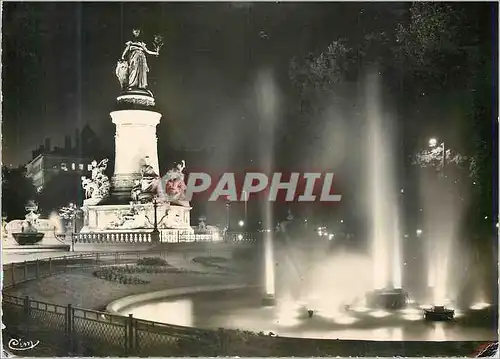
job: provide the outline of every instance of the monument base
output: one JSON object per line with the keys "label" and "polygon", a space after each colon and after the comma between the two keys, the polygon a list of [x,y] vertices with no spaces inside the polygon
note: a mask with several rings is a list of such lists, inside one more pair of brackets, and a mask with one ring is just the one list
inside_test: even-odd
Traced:
{"label": "monument base", "polygon": [[[139,231],[152,231],[154,227],[155,209],[153,203],[139,204],[134,203],[126,205],[114,205],[84,206],[84,226],[80,232],[83,233],[102,232]],[[175,229],[190,233],[194,232],[190,224],[190,213],[191,207],[174,205],[170,205],[167,203],[161,203],[157,205],[156,211],[157,225],[158,229]]]}

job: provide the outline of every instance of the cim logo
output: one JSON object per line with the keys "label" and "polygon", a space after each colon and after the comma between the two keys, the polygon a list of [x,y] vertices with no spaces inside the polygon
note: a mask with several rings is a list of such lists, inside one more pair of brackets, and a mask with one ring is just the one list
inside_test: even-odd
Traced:
{"label": "cim logo", "polygon": [[243,174],[229,173],[224,173],[220,175],[212,175],[202,172],[190,172],[187,177],[185,196],[188,201],[192,199],[194,195],[201,195],[208,196],[208,201],[217,201],[222,199],[232,202],[245,202],[257,198],[263,198],[271,202],[281,201],[288,202],[339,202],[342,196],[333,192],[334,173],[307,172],[303,173],[296,172],[288,173],[278,172],[269,175],[261,172],[247,172]]}

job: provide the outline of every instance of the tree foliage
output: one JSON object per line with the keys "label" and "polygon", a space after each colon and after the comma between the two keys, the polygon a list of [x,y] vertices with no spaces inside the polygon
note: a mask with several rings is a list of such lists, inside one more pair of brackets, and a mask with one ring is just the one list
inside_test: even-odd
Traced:
{"label": "tree foliage", "polygon": [[43,215],[47,216],[53,211],[58,211],[61,207],[66,206],[70,203],[73,203],[80,207],[83,202],[83,191],[81,185],[81,178],[79,174],[75,172],[61,172],[51,179],[48,182],[42,191],[39,196],[39,204]]}
{"label": "tree foliage", "polygon": [[342,38],[331,43],[325,51],[316,56],[311,54],[301,61],[294,58],[291,63],[290,68],[290,75],[292,83],[302,97],[333,95],[335,86],[345,81],[349,73],[350,66],[352,65],[352,49]]}
{"label": "tree foliage", "polygon": [[36,196],[36,190],[32,183],[31,179],[26,177],[26,172],[24,167],[14,168],[9,168],[5,166],[2,166],[2,216],[6,216],[7,220],[24,219],[26,213],[25,206],[29,200],[35,200]]}
{"label": "tree foliage", "polygon": [[[436,99],[451,92],[460,93],[468,100],[453,106],[460,106],[463,116],[459,116],[453,126],[459,128],[463,144],[461,164],[469,164],[470,175],[474,183],[473,192],[474,212],[480,226],[494,228],[495,219],[492,198],[497,179],[493,172],[494,153],[498,152],[494,145],[493,138],[497,131],[495,107],[497,101],[492,101],[493,63],[493,42],[491,24],[493,4],[415,2],[408,5],[407,10],[396,26],[387,28],[383,31],[369,32],[364,35],[363,40],[354,42],[349,39],[334,40],[325,51],[315,56],[311,55],[301,61],[294,59],[290,66],[290,77],[301,101],[301,111],[309,119],[296,124],[305,128],[311,125],[313,116],[307,116],[321,110],[324,98],[342,98],[342,84],[348,81],[359,79],[367,65],[375,65],[384,78],[384,82],[394,93],[399,115],[409,117],[423,94],[430,94]],[[420,153],[420,164],[433,161],[432,153]],[[491,222],[485,222],[484,217],[492,218]]]}

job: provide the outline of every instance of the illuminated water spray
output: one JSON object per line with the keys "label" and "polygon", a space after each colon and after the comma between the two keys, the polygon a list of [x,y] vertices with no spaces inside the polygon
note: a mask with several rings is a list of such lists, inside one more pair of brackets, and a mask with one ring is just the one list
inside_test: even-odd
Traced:
{"label": "illuminated water spray", "polygon": [[[268,71],[263,71],[258,74],[255,88],[256,90],[257,109],[259,114],[259,125],[258,144],[260,152],[260,161],[262,169],[265,173],[271,173],[274,159],[274,138],[278,115],[278,92],[273,79],[272,73]],[[265,295],[268,299],[275,297],[275,275],[273,245],[273,216],[271,202],[265,202],[262,206],[262,211],[264,219],[264,225],[266,230],[264,238],[264,269]]]}
{"label": "illuminated water spray", "polygon": [[402,277],[401,268],[401,243],[399,223],[399,216],[396,195],[396,184],[394,180],[395,174],[393,168],[393,148],[390,135],[391,129],[387,122],[382,120],[382,112],[380,106],[380,98],[377,77],[372,76],[368,82],[367,91],[367,103],[366,110],[368,122],[368,174],[367,178],[370,197],[371,237],[371,246],[373,266],[373,283],[374,289],[380,289],[388,287],[395,288],[401,288]]}

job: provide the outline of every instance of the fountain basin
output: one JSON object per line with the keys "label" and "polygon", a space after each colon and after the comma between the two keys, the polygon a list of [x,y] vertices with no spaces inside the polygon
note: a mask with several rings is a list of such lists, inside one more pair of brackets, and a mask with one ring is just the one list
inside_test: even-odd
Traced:
{"label": "fountain basin", "polygon": [[[489,317],[480,316],[475,312],[456,317],[452,325],[425,322],[420,310],[413,308],[415,314],[410,315],[405,311],[394,311],[388,316],[375,316],[382,310],[372,308],[365,312],[345,312],[341,310],[323,311],[310,309],[313,313],[312,318],[300,303],[280,302],[279,296],[275,296],[276,306],[262,306],[263,295],[260,287],[230,286],[217,285],[194,288],[180,288],[136,295],[120,299],[107,307],[108,311],[126,316],[130,314],[137,318],[176,325],[206,329],[216,329],[220,328],[246,330],[255,332],[274,333],[280,337],[289,337],[307,339],[320,339],[410,342],[477,341],[494,341],[498,338],[496,321]],[[468,324],[476,317],[481,317],[482,321],[474,325]]]}
{"label": "fountain basin", "polygon": [[20,245],[32,245],[36,244],[42,240],[45,234],[40,232],[31,233],[19,232],[17,233],[12,233],[12,235],[17,243]]}

